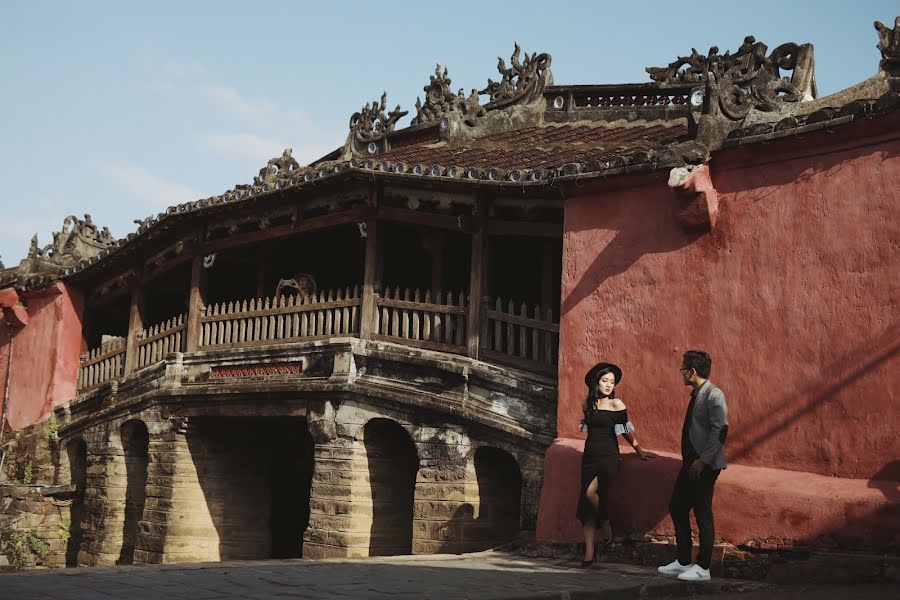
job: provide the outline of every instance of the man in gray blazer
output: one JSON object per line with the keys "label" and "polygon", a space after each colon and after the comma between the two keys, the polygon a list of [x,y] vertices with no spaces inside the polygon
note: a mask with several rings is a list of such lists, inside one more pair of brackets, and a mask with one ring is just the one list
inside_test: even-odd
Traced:
{"label": "man in gray blazer", "polygon": [[[714,486],[721,470],[727,467],[723,447],[728,429],[727,406],[723,392],[710,381],[711,359],[706,352],[698,350],[685,351],[681,370],[684,383],[693,389],[682,429],[681,445],[683,462],[672,492],[669,508],[675,529],[678,555],[677,560],[658,569],[661,574],[677,575],[680,580],[701,581],[710,579],[709,570],[715,534],[712,507]],[[693,509],[699,531],[700,545],[696,564],[691,563],[692,544],[690,514]]]}

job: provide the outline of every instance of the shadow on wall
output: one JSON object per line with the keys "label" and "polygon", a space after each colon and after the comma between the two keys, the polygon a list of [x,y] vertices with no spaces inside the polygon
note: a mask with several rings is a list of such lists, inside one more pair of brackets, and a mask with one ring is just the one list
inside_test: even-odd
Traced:
{"label": "shadow on wall", "polygon": [[[779,403],[765,407],[765,414],[747,415],[735,430],[734,442],[725,450],[729,460],[737,461],[747,456],[756,446],[834,399],[848,387],[876,369],[886,366],[888,362],[900,355],[900,326],[893,325],[879,337],[860,343],[851,351],[833,361],[822,370],[824,380],[818,379],[799,389],[792,389]],[[805,402],[797,403],[796,398],[809,398]],[[900,480],[900,476],[894,474],[894,480]]]}
{"label": "shadow on wall", "polygon": [[408,555],[412,553],[414,498],[419,461],[417,449],[411,437],[401,425],[391,419],[375,418],[368,421],[364,427],[364,443],[367,457],[372,508],[372,520],[368,556]]}
{"label": "shadow on wall", "polygon": [[[872,476],[868,483],[868,488],[877,489],[889,503],[872,512],[866,505],[851,506],[846,509],[847,520],[843,526],[824,531],[804,541],[805,544],[818,547],[837,547],[854,549],[875,550],[894,554],[900,551],[900,458],[887,463]],[[857,541],[861,539],[870,540],[870,544],[862,545]]]}
{"label": "shadow on wall", "polygon": [[[704,236],[704,232],[687,232],[680,227],[675,219],[676,212],[681,206],[672,193],[667,189],[665,180],[657,178],[644,186],[637,187],[636,192],[614,191],[605,198],[602,192],[593,193],[594,202],[583,201],[575,206],[571,200],[567,201],[566,213],[566,232],[583,232],[602,227],[606,230],[585,242],[592,246],[604,246],[602,250],[582,273],[578,281],[563,300],[560,314],[565,315],[593,293],[609,278],[625,272],[644,255],[672,252],[688,246]],[[653,219],[635,218],[642,212],[655,215]],[[580,252],[580,249],[566,247],[566,252]],[[623,198],[626,193],[631,195],[626,203]],[[597,221],[596,214],[602,214],[602,221]],[[715,233],[707,235],[708,241]]]}

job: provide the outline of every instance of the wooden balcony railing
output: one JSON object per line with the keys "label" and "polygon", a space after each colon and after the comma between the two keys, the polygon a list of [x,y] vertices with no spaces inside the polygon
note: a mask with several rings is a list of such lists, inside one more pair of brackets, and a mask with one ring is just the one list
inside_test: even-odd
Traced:
{"label": "wooden balcony railing", "polygon": [[[212,304],[201,308],[199,315],[199,349],[254,347],[297,341],[361,335],[362,299],[360,286],[323,291],[309,297],[283,296]],[[375,313],[372,338],[427,349],[465,355],[469,348],[468,330],[469,304],[464,292],[447,292],[432,296],[430,291],[402,289],[395,285],[374,296]],[[551,309],[497,298],[482,304],[479,351],[479,359],[549,374],[555,372],[558,356],[559,326]],[[141,369],[164,359],[167,354],[186,350],[187,315],[180,316],[137,332],[135,368]],[[78,393],[124,375],[126,341],[117,339],[82,356],[78,377]]]}
{"label": "wooden balcony railing", "polygon": [[137,368],[142,368],[163,360],[168,353],[183,351],[183,339],[185,327],[185,315],[181,314],[174,318],[139,331],[137,335]]}
{"label": "wooden balcony railing", "polygon": [[465,295],[461,292],[457,293],[437,294],[433,301],[430,290],[423,292],[417,289],[411,291],[407,288],[401,292],[399,286],[385,288],[384,295],[376,298],[376,330],[375,338],[428,349],[465,354],[467,341],[467,312]]}
{"label": "wooden balcony railing", "polygon": [[201,329],[200,344],[201,348],[242,347],[269,345],[297,339],[320,339],[341,335],[351,335],[359,333],[361,297],[359,286],[343,289],[323,291],[308,297],[287,296],[217,304],[206,306],[201,316]]}
{"label": "wooden balcony railing", "polygon": [[559,333],[559,324],[554,322],[553,310],[534,305],[530,310],[526,303],[518,304],[511,300],[505,302],[498,298],[483,309],[481,344],[480,352],[483,359],[504,363],[526,369],[533,369],[549,372],[555,371],[558,357]]}
{"label": "wooden balcony railing", "polygon": [[77,391],[81,393],[108,381],[119,378],[123,375],[126,344],[125,338],[119,338],[108,342],[82,355],[81,354],[77,382]]}

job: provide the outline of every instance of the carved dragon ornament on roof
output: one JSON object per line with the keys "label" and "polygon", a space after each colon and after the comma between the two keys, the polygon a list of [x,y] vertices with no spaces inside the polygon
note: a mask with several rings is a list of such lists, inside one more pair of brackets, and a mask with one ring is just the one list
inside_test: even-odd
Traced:
{"label": "carved dragon ornament on roof", "polygon": [[498,58],[498,70],[502,76],[499,82],[488,79],[487,87],[478,93],[490,95],[490,101],[484,106],[489,110],[503,108],[511,104],[521,102],[531,102],[541,97],[546,86],[554,84],[550,67],[553,58],[547,53],[525,53],[524,62],[520,62],[519,57],[521,50],[519,44],[515,42],[514,51],[510,59],[511,67],[507,68],[503,58]]}
{"label": "carved dragon ornament on roof", "polygon": [[40,273],[49,273],[73,266],[84,260],[92,258],[115,243],[115,239],[106,227],[99,230],[92,222],[90,215],[85,214],[83,220],[71,215],[64,219],[62,229],[53,233],[53,242],[43,247],[39,246],[37,233],[32,237],[28,255],[19,265],[18,271],[19,277]]}
{"label": "carved dragon ornament on roof", "polygon": [[408,111],[402,111],[399,104],[390,112],[386,113],[386,102],[387,96],[385,91],[381,97],[380,102],[374,101],[365,105],[360,111],[353,114],[350,119],[350,128],[357,141],[364,143],[380,138],[385,134],[394,130],[397,121],[408,113]]}
{"label": "carved dragon ornament on roof", "polygon": [[880,64],[880,69],[884,71],[889,71],[896,72],[900,71],[900,16],[895,18],[894,27],[891,28],[878,21],[873,24],[878,34],[879,40],[877,47],[881,51],[882,60]]}
{"label": "carved dragon ornament on roof", "polygon": [[470,126],[474,126],[477,118],[486,115],[486,110],[480,103],[478,92],[473,88],[470,95],[466,97],[461,87],[458,93],[453,93],[450,88],[451,82],[446,67],[441,71],[441,65],[437,63],[434,75],[430,76],[430,83],[423,88],[425,95],[425,101],[424,105],[417,97],[416,104],[417,115],[411,121],[412,125],[436,122],[446,117],[452,112],[458,112],[465,123]]}
{"label": "carved dragon ornament on roof", "polygon": [[[736,52],[720,55],[717,47],[713,46],[705,56],[693,49],[691,55],[680,57],[666,67],[650,67],[646,69],[651,79],[662,84],[695,83],[699,85],[705,84],[718,98],[718,106],[728,119],[737,120],[742,119],[753,109],[764,111],[775,111],[785,102],[798,102],[816,97],[814,74],[813,46],[809,44],[786,43],[779,46],[767,55],[767,45],[756,41],[753,36],[747,36]],[[781,70],[793,72],[791,78],[781,77]]]}

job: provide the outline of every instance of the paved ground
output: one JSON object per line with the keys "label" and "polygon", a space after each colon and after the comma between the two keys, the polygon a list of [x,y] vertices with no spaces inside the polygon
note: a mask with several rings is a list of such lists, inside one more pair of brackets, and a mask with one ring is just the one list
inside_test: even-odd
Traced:
{"label": "paved ground", "polygon": [[814,597],[818,600],[836,598],[897,599],[895,586],[871,586],[848,588],[775,588],[756,583],[720,580],[710,584],[684,584],[656,575],[652,568],[602,563],[583,571],[570,561],[522,558],[493,551],[463,556],[399,557],[360,560],[310,561],[303,560],[44,570],[0,573],[0,600],[110,600],[150,600],[289,599],[308,598],[325,600],[379,598],[502,600],[608,598],[618,600],[652,597],[676,597],[699,593],[746,600],[776,600]]}

